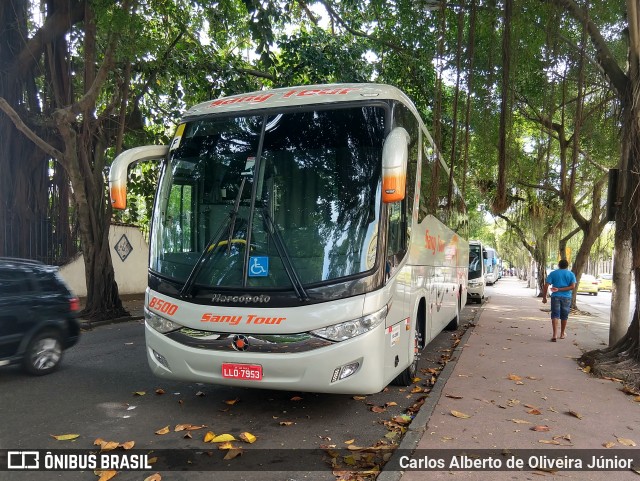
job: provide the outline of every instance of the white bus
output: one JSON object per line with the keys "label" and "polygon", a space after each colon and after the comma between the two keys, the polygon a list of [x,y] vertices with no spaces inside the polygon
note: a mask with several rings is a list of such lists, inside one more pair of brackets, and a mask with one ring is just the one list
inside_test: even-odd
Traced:
{"label": "white bus", "polygon": [[469,240],[469,259],[468,282],[468,301],[473,301],[478,303],[482,303],[485,297],[485,288],[486,284],[485,275],[485,264],[486,252],[482,243],[476,240]]}
{"label": "white bus", "polygon": [[486,257],[485,262],[485,279],[486,285],[493,285],[498,279],[498,271],[497,260],[498,262],[497,252],[493,248],[485,246]]}
{"label": "white bus", "polygon": [[127,167],[138,160],[163,159],[151,226],[149,280],[146,296],[145,331],[148,361],[152,371],[162,378],[256,388],[352,394],[378,392],[391,382],[408,385],[415,375],[420,350],[443,329],[457,327],[461,307],[466,303],[468,259],[466,207],[412,102],[395,87],[372,84],[343,84],[284,88],[227,97],[197,105],[185,113],[170,146],[137,147],[119,155],[111,167],[109,183],[113,208],[125,208]]}

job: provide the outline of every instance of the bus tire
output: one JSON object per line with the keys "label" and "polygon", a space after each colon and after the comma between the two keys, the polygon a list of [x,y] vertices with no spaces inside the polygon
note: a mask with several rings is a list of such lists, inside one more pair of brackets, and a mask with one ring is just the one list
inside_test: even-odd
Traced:
{"label": "bus tire", "polygon": [[460,302],[458,301],[457,303],[455,317],[449,322],[445,328],[445,330],[450,331],[454,331],[458,329],[459,328],[460,308]]}
{"label": "bus tire", "polygon": [[416,326],[414,338],[414,358],[410,365],[406,368],[392,381],[391,385],[404,386],[410,386],[417,374],[420,355],[423,345],[423,333],[425,318],[424,318],[426,309],[425,304],[421,302],[418,309],[418,314],[416,320]]}

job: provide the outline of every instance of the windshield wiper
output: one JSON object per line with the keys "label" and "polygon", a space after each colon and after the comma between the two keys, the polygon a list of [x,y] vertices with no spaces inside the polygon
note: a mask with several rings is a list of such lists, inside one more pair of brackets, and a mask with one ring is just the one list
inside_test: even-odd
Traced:
{"label": "windshield wiper", "polygon": [[296,294],[300,300],[307,301],[309,298],[297,273],[294,267],[287,249],[277,228],[270,216],[266,206],[262,210],[263,218],[267,232],[273,240],[286,272],[291,282]]}
{"label": "windshield wiper", "polygon": [[180,297],[186,297],[191,293],[195,281],[206,262],[221,242],[221,238],[224,231],[228,228],[227,247],[227,254],[229,254],[232,242],[235,225],[240,205],[240,201],[244,188],[246,177],[243,177],[238,193],[235,199],[233,208],[229,213],[229,220],[219,228],[205,247],[195,264],[180,292]]}
{"label": "windshield wiper", "polygon": [[235,222],[237,218],[238,213],[241,199],[247,177],[243,176],[239,190],[238,194],[235,200],[233,209],[230,214],[229,229],[227,241],[227,255],[229,255],[231,247],[234,231],[235,226]]}

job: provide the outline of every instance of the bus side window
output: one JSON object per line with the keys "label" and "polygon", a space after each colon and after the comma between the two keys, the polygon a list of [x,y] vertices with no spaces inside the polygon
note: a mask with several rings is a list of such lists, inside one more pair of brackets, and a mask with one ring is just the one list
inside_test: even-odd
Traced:
{"label": "bus side window", "polygon": [[402,201],[388,204],[387,262],[387,275],[391,275],[402,259],[407,249],[407,239],[406,203],[407,199]]}
{"label": "bus side window", "polygon": [[185,252],[192,252],[196,249],[193,243],[194,239],[192,230],[193,218],[194,214],[193,209],[193,186],[190,184],[183,184],[177,183],[172,186],[166,208],[166,212],[167,220],[165,228],[167,231],[163,238],[165,245],[164,247],[166,251],[178,253]]}

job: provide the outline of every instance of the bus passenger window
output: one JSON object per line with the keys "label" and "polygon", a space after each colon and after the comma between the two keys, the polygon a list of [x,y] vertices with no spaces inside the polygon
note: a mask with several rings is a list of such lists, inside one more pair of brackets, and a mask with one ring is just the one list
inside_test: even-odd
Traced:
{"label": "bus passenger window", "polygon": [[389,275],[393,272],[404,256],[406,249],[406,199],[402,201],[388,204],[388,218],[387,253],[387,270]]}

